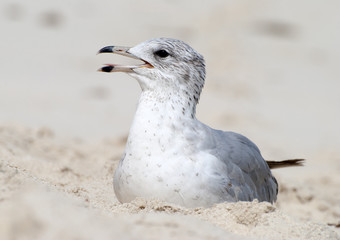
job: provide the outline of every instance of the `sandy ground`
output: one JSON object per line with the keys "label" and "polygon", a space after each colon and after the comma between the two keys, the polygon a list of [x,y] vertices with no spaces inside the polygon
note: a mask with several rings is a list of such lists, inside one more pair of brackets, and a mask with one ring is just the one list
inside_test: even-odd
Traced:
{"label": "sandy ground", "polygon": [[[75,1],[2,1],[0,5],[1,52],[0,70],[0,239],[340,239],[340,127],[339,63],[340,59],[340,19],[338,2],[296,1],[273,2],[268,0],[258,1],[208,1],[199,4],[195,1]],[[254,141],[267,159],[307,158],[305,167],[273,170],[281,186],[277,204],[239,202],[220,204],[208,209],[187,209],[163,202],[138,199],[130,204],[120,204],[114,196],[112,181],[114,170],[123,151],[128,130],[131,123],[140,91],[137,82],[122,74],[102,74],[94,71],[103,64],[126,60],[120,57],[95,55],[96,51],[106,45],[134,45],[149,38],[162,36],[178,38],[187,42],[205,56],[208,74],[205,88],[198,107],[198,119],[215,128],[240,132]]]}

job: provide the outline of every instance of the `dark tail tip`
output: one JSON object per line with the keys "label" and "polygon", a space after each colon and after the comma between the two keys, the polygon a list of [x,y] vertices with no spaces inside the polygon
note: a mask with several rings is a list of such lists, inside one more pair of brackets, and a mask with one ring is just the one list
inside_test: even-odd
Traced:
{"label": "dark tail tip", "polygon": [[266,161],[270,169],[282,168],[286,167],[290,167],[303,166],[305,161],[305,159],[288,159],[290,160],[276,161]]}

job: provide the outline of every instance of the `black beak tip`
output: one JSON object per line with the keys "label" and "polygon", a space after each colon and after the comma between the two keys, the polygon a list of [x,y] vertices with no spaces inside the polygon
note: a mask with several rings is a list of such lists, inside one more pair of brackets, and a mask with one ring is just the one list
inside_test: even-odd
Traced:
{"label": "black beak tip", "polygon": [[100,69],[100,71],[105,72],[110,72],[115,68],[113,66],[107,65],[109,66],[105,66]]}
{"label": "black beak tip", "polygon": [[100,53],[113,53],[113,50],[114,46],[107,46],[103,48],[98,51],[98,55]]}

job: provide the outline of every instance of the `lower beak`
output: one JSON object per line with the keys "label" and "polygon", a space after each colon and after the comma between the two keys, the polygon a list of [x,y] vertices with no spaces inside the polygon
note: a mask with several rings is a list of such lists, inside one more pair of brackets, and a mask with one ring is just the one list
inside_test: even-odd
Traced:
{"label": "lower beak", "polygon": [[98,51],[98,54],[103,53],[113,53],[129,57],[131,58],[140,60],[144,62],[144,64],[136,65],[129,65],[131,66],[125,65],[109,64],[105,64],[105,66],[99,69],[98,70],[98,71],[103,72],[134,72],[133,70],[137,68],[141,68],[145,67],[146,68],[154,68],[151,64],[144,60],[134,55],[129,52],[129,47],[110,46],[106,46]]}

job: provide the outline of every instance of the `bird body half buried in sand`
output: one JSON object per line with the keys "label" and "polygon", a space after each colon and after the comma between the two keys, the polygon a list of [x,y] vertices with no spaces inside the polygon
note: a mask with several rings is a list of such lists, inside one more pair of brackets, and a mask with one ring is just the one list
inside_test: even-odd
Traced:
{"label": "bird body half buried in sand", "polygon": [[[109,64],[98,70],[105,72],[125,72],[137,79],[142,90],[138,106],[129,134],[124,154],[115,173],[114,180],[114,191],[120,203],[129,202],[138,197],[149,199],[153,198],[189,207],[208,207],[220,202],[251,201],[255,199],[272,203],[276,201],[278,190],[278,185],[270,170],[269,166],[263,158],[257,146],[247,138],[234,132],[227,132],[213,129],[197,120],[195,116],[196,107],[205,81],[205,65],[203,57],[192,48],[180,40],[165,38],[159,38],[144,42],[132,48],[111,46],[102,48],[99,53],[114,53],[141,60],[142,64],[128,66]],[[277,166],[296,165],[301,164],[300,159],[269,163]]]}

